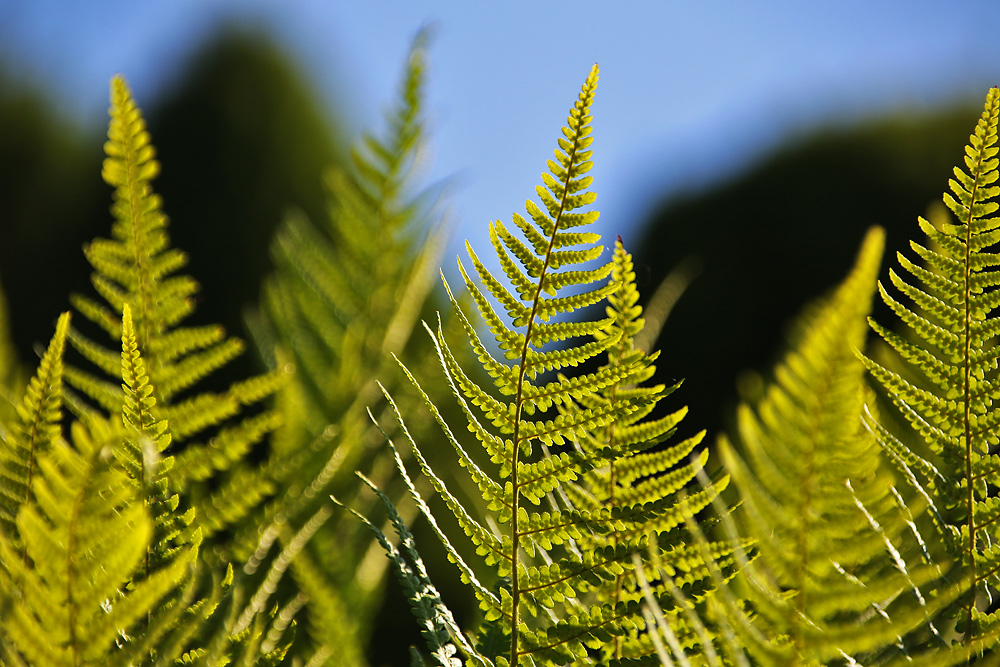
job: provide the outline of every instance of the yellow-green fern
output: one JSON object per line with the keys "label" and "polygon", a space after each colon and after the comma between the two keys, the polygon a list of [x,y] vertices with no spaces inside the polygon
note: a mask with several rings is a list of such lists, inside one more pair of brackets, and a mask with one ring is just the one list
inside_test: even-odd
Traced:
{"label": "yellow-green fern", "polygon": [[[421,471],[444,502],[478,554],[501,581],[492,589],[482,584],[437,523],[398,459],[400,470],[418,504],[477,599],[485,621],[475,648],[453,639],[475,662],[502,665],[561,665],[596,655],[602,646],[642,625],[638,600],[594,596],[630,567],[629,555],[643,547],[645,529],[667,531],[705,507],[718,491],[710,488],[680,499],[664,491],[626,503],[579,507],[570,502],[541,503],[588,472],[608,465],[613,459],[643,451],[672,426],[667,423],[636,424],[659,398],[663,388],[625,389],[627,385],[646,378],[651,358],[628,350],[600,369],[567,377],[549,378],[546,371],[562,371],[612,350],[631,332],[628,325],[616,327],[616,313],[597,320],[560,318],[619,294],[626,317],[633,317],[627,255],[621,250],[606,265],[587,266],[603,254],[597,234],[580,230],[597,219],[597,212],[582,210],[595,199],[590,187],[590,109],[597,84],[596,65],[583,87],[537,193],[542,205],[526,201],[528,217],[513,216],[520,237],[498,220],[490,225],[490,240],[513,292],[491,273],[467,243],[475,282],[461,259],[458,266],[469,296],[508,362],[493,357],[448,287],[465,336],[493,384],[493,392],[479,385],[460,364],[440,325],[432,335],[443,371],[465,417],[463,429],[474,436],[495,469],[491,474],[475,463],[429,397],[421,390],[429,409],[489,508],[487,519],[475,518],[433,470],[402,418],[398,422]],[[606,438],[611,424],[619,424],[624,437]],[[512,325],[495,311],[499,304]],[[565,348],[550,345],[567,340]],[[588,447],[574,446],[586,438]]]}
{"label": "yellow-green fern", "polygon": [[7,424],[0,449],[0,533],[16,540],[15,518],[20,508],[29,500],[38,465],[38,457],[50,447],[59,436],[63,393],[63,351],[71,317],[66,313],[59,318],[54,336],[40,363],[38,370],[30,382],[12,420]]}
{"label": "yellow-green fern", "polygon": [[129,584],[140,571],[154,527],[126,474],[108,461],[106,450],[114,441],[89,434],[80,426],[75,431],[72,445],[59,440],[39,459],[39,474],[32,487],[35,500],[18,513],[17,529],[24,546],[23,559],[6,539],[0,539],[0,558],[6,562],[17,599],[3,614],[2,631],[18,656],[29,664],[72,667],[129,664],[133,656],[117,646],[122,634],[142,634],[137,628],[166,595],[180,586],[195,551],[190,548],[154,575]]}
{"label": "yellow-green fern", "polygon": [[[608,534],[584,535],[576,544],[583,553],[612,546],[614,579],[595,591],[597,602],[615,604],[624,601],[639,601],[643,596],[628,556],[654,549],[654,556],[670,574],[661,578],[648,571],[651,592],[688,653],[697,653],[699,640],[676,599],[677,590],[691,599],[701,599],[712,586],[711,567],[731,569],[735,544],[713,543],[707,547],[714,564],[706,562],[704,553],[687,532],[685,520],[726,487],[729,479],[724,477],[705,490],[692,481],[708,460],[708,449],[698,449],[705,434],[703,430],[668,446],[664,444],[675,432],[688,411],[685,407],[656,418],[648,418],[662,399],[672,394],[682,383],[669,386],[644,384],[654,375],[657,353],[647,354],[635,346],[635,339],[643,333],[645,325],[631,257],[624,249],[619,238],[614,250],[612,281],[618,288],[608,296],[607,316],[614,322],[608,331],[597,333],[595,344],[606,349],[606,370],[635,363],[631,374],[593,394],[579,399],[574,407],[596,408],[626,398],[647,401],[643,408],[579,436],[576,441],[582,452],[599,452],[603,449],[624,450],[630,454],[611,458],[605,466],[584,472],[578,481],[562,483],[557,492],[572,507],[590,511],[602,508],[637,508],[668,500],[686,511],[663,511],[650,517],[640,531],[612,531]],[[619,664],[646,664],[656,650],[647,632],[639,631],[615,639],[606,647],[607,657]],[[648,547],[643,539],[647,533],[655,537]],[[584,598],[580,604],[591,604],[590,598]]]}
{"label": "yellow-green fern", "polygon": [[856,659],[862,664],[894,654],[908,657],[916,643],[904,635],[922,627],[920,640],[944,641],[931,620],[941,601],[932,601],[921,587],[944,572],[923,562],[920,540],[910,529],[914,516],[893,487],[893,478],[876,441],[861,422],[865,394],[864,369],[855,352],[864,345],[868,315],[885,236],[878,227],[869,232],[852,273],[826,300],[803,315],[793,348],[775,369],[774,379],[755,400],[739,407],[736,437],[741,453],[725,438],[720,451],[743,503],[736,514],[741,534],[754,538],[760,557],[744,569],[738,583],[754,622],[747,622],[742,606],[732,605],[728,618],[746,650],[761,665],[819,665]]}
{"label": "yellow-green fern", "polygon": [[[388,115],[385,136],[365,135],[351,152],[349,165],[328,172],[329,218],[314,222],[292,215],[280,229],[271,248],[277,269],[264,285],[262,317],[255,321],[258,340],[266,356],[278,351],[273,363],[294,365],[297,373],[278,399],[286,423],[273,442],[276,457],[293,459],[295,463],[283,466],[278,500],[269,509],[282,523],[281,543],[325,505],[329,493],[345,499],[368,515],[379,501],[358,493],[362,487],[353,472],[360,470],[398,502],[407,492],[393,477],[394,468],[380,433],[373,426],[365,409],[380,410],[381,397],[376,378],[393,388],[405,379],[395,366],[392,355],[400,355],[419,377],[429,377],[436,363],[415,325],[433,294],[445,225],[434,221],[435,210],[428,205],[429,195],[415,188],[426,146],[423,105],[427,63],[426,34],[420,33],[410,51],[398,100]],[[290,569],[301,588],[310,592],[304,632],[329,655],[330,664],[361,664],[384,586],[387,561],[371,549],[370,533],[349,515],[338,512],[320,529]],[[406,386],[395,397],[407,415],[419,400]],[[259,536],[245,531],[238,536],[259,550]],[[403,516],[413,517],[413,506],[403,503]],[[315,477],[314,484],[302,485],[302,477]]]}
{"label": "yellow-green fern", "polygon": [[[1000,553],[995,546],[1000,536],[1000,457],[997,453],[999,420],[997,367],[1000,351],[996,341],[1000,325],[995,313],[1000,300],[1000,256],[995,252],[1000,236],[1000,217],[996,217],[998,165],[997,131],[1000,93],[995,87],[987,95],[984,110],[965,150],[964,166],[956,167],[943,201],[954,215],[935,225],[920,217],[919,225],[929,244],[909,243],[918,260],[898,253],[900,271],[889,274],[894,289],[905,298],[901,300],[880,284],[880,295],[907,328],[905,335],[873,321],[872,326],[921,379],[909,380],[866,358],[864,362],[913,430],[911,434],[893,434],[872,420],[872,427],[882,445],[930,503],[943,541],[961,567],[968,589],[955,613],[965,644],[1000,632],[997,612],[985,613],[983,605],[994,595],[1000,580]],[[917,452],[905,443],[920,442]]]}
{"label": "yellow-green fern", "polygon": [[[268,479],[260,474],[251,474],[238,463],[280,421],[277,415],[268,411],[213,431],[222,422],[233,419],[245,405],[256,403],[279,387],[283,381],[279,372],[238,383],[223,393],[193,392],[192,387],[243,350],[240,340],[228,338],[218,326],[185,327],[180,324],[194,309],[197,284],[190,277],[176,273],[186,262],[186,255],[170,246],[160,199],[152,190],[151,182],[160,169],[142,115],[121,77],[112,81],[109,133],[102,176],[114,189],[112,238],[94,240],[84,251],[95,270],[91,281],[104,302],[78,295],[72,301],[78,310],[118,342],[122,335],[121,313],[128,305],[134,325],[135,341],[142,354],[160,419],[170,422],[173,445],[169,454],[175,457],[166,480],[171,489],[188,491],[188,501],[198,507],[198,522],[206,537],[243,517],[272,488]],[[67,381],[110,414],[120,412],[124,397],[120,386],[121,354],[105,347],[75,330],[69,335],[75,349],[111,379],[75,368],[67,369]],[[222,482],[215,493],[199,497],[191,492],[198,482],[219,476]],[[134,451],[123,454],[131,457],[131,474],[142,480],[145,461]],[[238,480],[239,492],[230,487],[233,479]],[[215,508],[229,506],[230,512],[220,513]],[[88,410],[76,401],[77,411]],[[201,434],[205,442],[193,440]]]}
{"label": "yellow-green fern", "polygon": [[[236,384],[223,394],[193,393],[189,388],[236,352],[241,343],[225,340],[217,327],[189,329],[177,325],[193,308],[194,281],[173,274],[185,259],[180,252],[168,248],[164,217],[149,182],[158,169],[142,119],[122,79],[114,79],[104,177],[115,189],[113,239],[92,242],[86,252],[96,271],[92,281],[108,305],[79,296],[76,307],[117,339],[116,352],[102,347],[70,328],[68,315],[60,319],[57,332],[0,451],[4,597],[6,616],[15,619],[0,639],[14,662],[33,653],[24,646],[34,622],[56,633],[48,642],[56,652],[38,663],[148,664],[198,657],[212,664],[233,659],[274,662],[286,653],[280,638],[288,624],[270,621],[258,595],[248,608],[231,591],[233,571],[224,561],[227,546],[218,539],[213,557],[206,560],[202,537],[243,519],[258,507],[262,495],[270,490],[269,470],[243,461],[250,448],[279,423],[273,412],[238,420],[241,406],[259,401],[282,384],[278,373]],[[62,348],[67,336],[81,354],[98,366],[110,380],[70,367],[64,371],[69,382],[98,405],[96,409],[62,387]],[[95,587],[88,593],[104,605],[104,618],[87,625],[92,603],[41,591],[46,586],[70,590],[76,585]],[[64,401],[76,416],[69,445],[62,438]],[[75,635],[75,617],[94,638],[85,648]],[[214,437],[205,445],[191,442],[189,438],[210,428]],[[58,539],[61,552],[41,551],[47,539]],[[116,589],[137,593],[116,607]],[[45,479],[36,471],[48,455],[52,461]],[[48,615],[39,612],[41,598],[48,598]],[[21,559],[10,563],[7,556],[20,550]],[[57,516],[58,503],[74,506]],[[116,516],[136,529],[115,522]],[[110,647],[104,639],[118,637]]]}

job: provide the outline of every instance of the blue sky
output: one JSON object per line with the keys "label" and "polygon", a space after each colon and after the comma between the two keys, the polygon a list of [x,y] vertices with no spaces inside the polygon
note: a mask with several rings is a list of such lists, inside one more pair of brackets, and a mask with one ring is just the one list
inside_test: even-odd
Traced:
{"label": "blue sky", "polygon": [[957,97],[981,99],[988,87],[1000,83],[1000,54],[995,46],[1000,3],[959,0],[949,2],[822,0],[606,2],[417,2],[310,0],[207,0],[70,2],[7,0],[0,2],[0,51],[20,77],[37,80],[54,95],[60,109],[88,124],[104,123],[108,80],[117,71],[127,76],[141,105],[151,106],[198,46],[223,21],[232,18],[270,26],[289,52],[301,62],[329,105],[355,129],[367,128],[393,97],[404,57],[415,31],[429,22],[437,30],[431,49],[428,109],[434,152],[430,179],[454,181],[452,208],[458,235],[482,247],[486,222],[522,211],[551,152],[567,111],[593,62],[601,65],[601,82],[595,106],[595,183],[603,233],[638,241],[636,226],[658,196],[729,175],[776,144],[822,122],[837,122],[902,107],[917,110],[934,107]]}

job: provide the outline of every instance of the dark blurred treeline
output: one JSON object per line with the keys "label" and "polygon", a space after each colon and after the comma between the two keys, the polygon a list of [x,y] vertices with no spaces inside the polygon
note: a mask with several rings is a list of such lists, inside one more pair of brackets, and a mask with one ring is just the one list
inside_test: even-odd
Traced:
{"label": "dark blurred treeline", "polygon": [[[888,230],[882,277],[911,238],[922,238],[915,219],[941,198],[980,112],[972,105],[931,114],[899,115],[819,132],[776,151],[734,179],[697,193],[674,197],[662,204],[646,225],[635,259],[646,300],[672,269],[684,260],[699,267],[698,274],[677,303],[657,343],[662,352],[658,363],[661,380],[686,379],[673,402],[690,406],[689,428],[708,428],[712,438],[729,423],[739,391],[753,391],[760,373],[769,373],[780,352],[795,317],[805,305],[836,285],[849,270],[867,227],[877,224]],[[876,318],[889,322],[888,310],[876,295]]]}
{"label": "dark blurred treeline", "polygon": [[[202,283],[195,323],[222,323],[228,331],[243,337],[242,310],[258,298],[259,285],[269,266],[268,247],[273,232],[291,206],[302,210],[315,221],[325,219],[326,197],[321,184],[323,172],[337,161],[341,153],[336,121],[326,113],[298,67],[264,33],[248,29],[228,29],[201,49],[188,71],[175,78],[176,84],[154,101],[139,99],[161,161],[161,174],[154,184],[169,217],[172,242],[190,255],[186,272]],[[33,366],[31,347],[49,339],[56,315],[69,307],[69,291],[88,292],[90,268],[80,249],[93,238],[110,234],[111,189],[100,178],[106,125],[81,128],[53,114],[43,92],[18,88],[0,76],[0,280],[7,295],[13,323],[13,338],[23,360]],[[252,371],[253,355],[246,355],[225,370],[234,377],[245,377]]]}

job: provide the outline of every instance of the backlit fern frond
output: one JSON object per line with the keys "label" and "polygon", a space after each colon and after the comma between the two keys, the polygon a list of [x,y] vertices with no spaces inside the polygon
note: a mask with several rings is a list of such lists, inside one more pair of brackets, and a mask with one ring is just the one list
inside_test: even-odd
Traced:
{"label": "backlit fern frond", "polygon": [[[650,359],[621,343],[636,325],[627,256],[620,248],[611,263],[586,266],[600,257],[599,235],[580,230],[597,219],[597,212],[584,210],[595,198],[590,186],[590,109],[597,83],[596,65],[583,87],[537,193],[542,205],[527,200],[528,217],[513,216],[520,236],[497,220],[490,225],[490,240],[511,289],[488,269],[467,243],[472,268],[459,260],[458,266],[469,296],[507,361],[493,357],[445,282],[465,336],[495,388],[482,387],[459,361],[440,326],[431,332],[443,371],[465,417],[465,429],[479,442],[497,472],[491,475],[474,461],[428,395],[420,390],[430,410],[491,512],[485,522],[472,514],[433,470],[401,416],[398,423],[424,476],[444,502],[478,554],[501,581],[492,591],[484,586],[445,535],[412,484],[409,489],[478,600],[485,624],[476,654],[497,665],[561,665],[588,658],[612,639],[642,626],[639,601],[583,598],[615,581],[630,553],[642,547],[644,530],[669,530],[712,500],[714,489],[681,500],[665,492],[640,493],[631,503],[577,507],[570,503],[539,507],[545,497],[618,457],[637,453],[653,444],[672,424],[639,425],[664,389],[625,388],[648,377]],[[613,363],[568,377],[549,378],[546,371],[565,371],[621,345]],[[591,321],[561,318],[614,296],[608,317]],[[621,426],[619,437],[607,438],[612,423]],[[582,439],[601,438],[590,447],[575,447]],[[563,348],[552,347],[556,341],[571,341]],[[612,535],[629,536],[616,545]]]}
{"label": "backlit fern frond", "polygon": [[39,455],[46,451],[59,436],[62,404],[63,351],[71,317],[65,312],[58,320],[55,333],[42,359],[35,375],[30,381],[12,422],[5,425],[4,437],[0,447],[0,532],[18,544],[15,519],[20,508],[29,500],[33,481],[37,471]]}
{"label": "backlit fern frond", "polygon": [[[157,418],[171,424],[172,445],[165,458],[177,453],[174,467],[164,472],[167,485],[175,491],[191,491],[193,481],[222,476],[279,423],[275,416],[246,418],[202,443],[192,440],[196,435],[212,436],[212,429],[227,420],[232,421],[246,405],[254,404],[276,390],[284,380],[278,372],[238,383],[223,393],[200,393],[192,390],[201,380],[242,352],[242,342],[226,337],[220,327],[185,327],[180,324],[193,310],[197,285],[190,277],[176,273],[187,262],[183,252],[170,247],[161,201],[150,185],[160,169],[143,118],[125,82],[119,77],[112,82],[109,132],[102,175],[114,191],[112,238],[94,240],[84,251],[95,270],[91,281],[104,302],[78,295],[72,299],[76,309],[118,341],[122,340],[122,313],[128,306],[134,326],[135,345],[142,353],[146,375],[155,392],[144,398],[157,402]],[[67,369],[67,380],[109,414],[119,413],[125,400],[120,383],[122,355],[72,330],[69,338],[78,352],[111,379],[75,368]],[[140,458],[138,449],[124,454],[132,458],[131,476],[142,481],[149,473],[142,468],[150,458]],[[193,501],[200,506],[235,504],[235,496],[215,494]],[[207,536],[226,524],[201,526]],[[246,512],[232,512],[227,521],[237,522]],[[259,475],[249,486],[268,485]]]}
{"label": "backlit fern frond", "polygon": [[424,146],[423,94],[426,63],[426,34],[420,34],[411,50],[398,106],[388,115],[389,129],[383,141],[367,133],[351,154],[349,167],[331,170],[327,178],[330,214],[323,227],[299,217],[291,217],[278,233],[272,250],[277,269],[263,291],[268,325],[274,329],[274,342],[284,349],[296,366],[301,396],[295,417],[312,437],[353,410],[366,418],[364,406],[380,394],[371,379],[389,355],[403,351],[435,280],[434,270],[444,237],[440,226],[421,240],[428,222],[424,213],[426,194],[413,193],[414,180]]}
{"label": "backlit fern frond", "polygon": [[[462,633],[450,611],[444,604],[437,590],[431,582],[411,534],[390,499],[369,481],[361,477],[365,482],[380,498],[400,541],[401,552],[380,529],[354,510],[348,509],[373,532],[392,563],[397,577],[409,600],[414,614],[421,625],[421,630],[435,663],[441,667],[460,667],[461,661],[457,656],[456,643],[475,665],[485,667],[486,662],[468,642]],[[406,477],[407,484],[412,488],[412,482]],[[400,466],[405,477],[405,471],[400,460]]]}
{"label": "backlit fern frond", "polygon": [[[103,176],[115,188],[112,238],[95,240],[85,251],[94,269],[93,284],[106,303],[83,297],[73,299],[78,310],[117,339],[116,352],[107,349],[60,321],[62,336],[70,339],[77,351],[108,377],[67,367],[67,381],[98,405],[96,409],[70,393],[67,402],[81,421],[73,428],[102,434],[100,448],[129,481],[129,504],[137,504],[152,523],[137,568],[114,572],[134,590],[163,579],[165,572],[180,572],[181,586],[175,581],[144,611],[141,626],[119,641],[121,654],[137,665],[195,655],[213,656],[214,664],[239,655],[254,660],[285,654],[278,639],[268,651],[260,643],[263,634],[276,627],[264,613],[251,612],[248,624],[239,630],[220,613],[239,604],[231,594],[233,574],[227,563],[228,545],[218,538],[210,550],[200,549],[203,538],[244,521],[262,505],[264,496],[273,490],[266,468],[243,461],[249,451],[280,423],[276,415],[267,411],[240,419],[241,408],[261,401],[281,386],[283,373],[274,373],[238,383],[222,393],[198,393],[194,388],[198,382],[237,353],[243,344],[226,338],[218,327],[189,328],[178,325],[193,309],[196,285],[189,277],[173,275],[185,262],[183,254],[170,248],[160,203],[149,185],[158,168],[142,117],[122,79],[112,81],[111,119]],[[210,582],[211,570],[230,572]],[[57,433],[61,415],[48,418]],[[213,436],[204,444],[191,441],[198,436]]]}
{"label": "backlit fern frond", "polygon": [[149,381],[142,356],[139,350],[129,306],[125,303],[122,326],[121,372],[123,393],[122,416],[124,435],[121,445],[114,450],[114,454],[136,488],[137,496],[146,500],[155,528],[144,564],[144,573],[155,571],[165,562],[171,560],[182,546],[190,542],[195,546],[200,542],[200,531],[194,541],[187,531],[194,517],[194,509],[179,512],[180,497],[169,489],[167,485],[169,471],[173,464],[172,457],[162,455],[172,441],[167,422],[156,418],[156,401],[153,388]]}
{"label": "backlit fern frond", "polygon": [[925,449],[915,453],[896,435],[872,424],[882,445],[930,502],[942,536],[954,559],[962,564],[964,578],[972,582],[956,615],[966,644],[999,629],[997,612],[984,612],[980,604],[994,596],[1000,579],[1000,551],[995,547],[1000,535],[1000,457],[998,453],[1000,418],[997,366],[1000,352],[996,337],[1000,331],[996,310],[1000,300],[1000,255],[993,251],[1000,240],[1000,217],[995,217],[998,175],[997,132],[1000,91],[993,87],[987,96],[984,110],[965,150],[964,166],[956,167],[943,201],[954,215],[936,225],[920,217],[919,225],[929,244],[909,243],[918,260],[899,253],[900,272],[893,270],[889,278],[902,300],[880,285],[881,296],[909,331],[906,337],[872,321],[872,327],[922,379],[909,380],[865,358],[870,373],[883,387]]}
{"label": "backlit fern frond", "polygon": [[877,443],[861,422],[865,394],[864,369],[855,351],[865,345],[866,324],[885,235],[877,227],[868,233],[853,271],[829,297],[804,315],[794,346],[775,369],[774,378],[757,400],[739,407],[737,433],[742,456],[723,438],[721,454],[744,503],[736,513],[741,533],[756,539],[760,556],[743,570],[742,579],[754,621],[751,630],[738,609],[730,609],[733,624],[751,656],[762,664],[829,664],[833,661],[869,660],[893,648],[914,626],[931,626],[934,605],[926,602],[919,587],[941,574],[934,568],[921,564],[919,546],[909,528],[911,517],[894,488]]}

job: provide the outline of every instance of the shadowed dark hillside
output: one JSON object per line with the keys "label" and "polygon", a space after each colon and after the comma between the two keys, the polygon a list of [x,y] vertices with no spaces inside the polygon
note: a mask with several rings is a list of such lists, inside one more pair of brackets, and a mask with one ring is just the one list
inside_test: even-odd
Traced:
{"label": "shadowed dark hillside", "polygon": [[806,302],[831,288],[850,266],[866,228],[877,223],[888,230],[887,248],[897,248],[918,234],[915,218],[940,199],[975,121],[976,110],[961,110],[932,116],[890,119],[854,127],[823,132],[777,152],[735,179],[704,192],[666,201],[647,224],[645,236],[636,246],[636,262],[646,300],[674,266],[689,256],[700,260],[701,271],[679,301],[659,339],[661,379],[687,378],[676,399],[691,406],[692,418],[715,434],[725,424],[737,394],[736,385],[740,369],[767,369],[781,346],[789,321]]}

